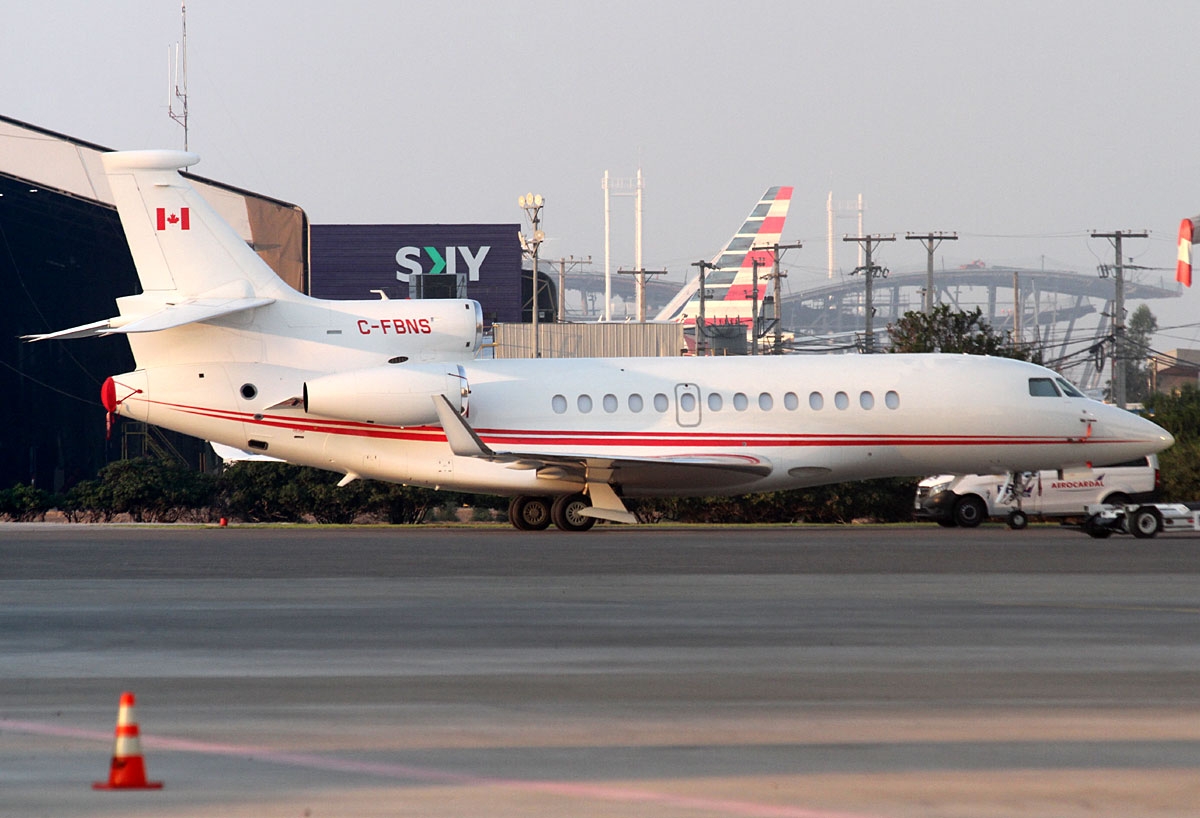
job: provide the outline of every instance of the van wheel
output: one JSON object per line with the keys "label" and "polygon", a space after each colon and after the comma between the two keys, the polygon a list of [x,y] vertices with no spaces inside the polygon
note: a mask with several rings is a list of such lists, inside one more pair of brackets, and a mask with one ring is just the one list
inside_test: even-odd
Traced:
{"label": "van wheel", "polygon": [[1144,506],[1139,508],[1128,517],[1128,527],[1135,538],[1153,538],[1161,526],[1161,518],[1157,509],[1150,506]]}
{"label": "van wheel", "polygon": [[1103,504],[1123,507],[1130,504],[1131,500],[1129,496],[1123,493],[1118,492],[1110,495],[1103,500]]}
{"label": "van wheel", "polygon": [[988,510],[985,501],[977,495],[966,495],[958,500],[954,509],[954,519],[958,526],[965,528],[973,528],[978,526],[988,517]]}
{"label": "van wheel", "polygon": [[1014,509],[1008,514],[1007,523],[1011,530],[1021,530],[1026,528],[1028,524],[1028,515],[1023,511],[1019,509]]}

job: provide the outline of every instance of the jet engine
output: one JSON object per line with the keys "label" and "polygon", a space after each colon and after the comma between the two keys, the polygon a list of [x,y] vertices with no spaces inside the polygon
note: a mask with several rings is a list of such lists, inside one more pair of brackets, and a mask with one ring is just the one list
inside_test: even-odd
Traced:
{"label": "jet engine", "polygon": [[305,382],[303,392],[304,409],[308,413],[369,423],[402,426],[436,425],[439,421],[433,400],[443,395],[458,412],[463,412],[469,390],[463,368],[453,365],[409,365],[398,363],[321,376]]}

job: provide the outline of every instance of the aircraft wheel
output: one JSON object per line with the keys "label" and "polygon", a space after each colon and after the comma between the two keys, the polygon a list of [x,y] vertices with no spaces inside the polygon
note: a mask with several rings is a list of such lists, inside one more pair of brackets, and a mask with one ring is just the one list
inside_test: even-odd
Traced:
{"label": "aircraft wheel", "polygon": [[1139,508],[1128,517],[1128,524],[1131,529],[1130,533],[1136,538],[1153,538],[1161,526],[1161,518],[1157,509],[1150,506],[1144,506]]}
{"label": "aircraft wheel", "polygon": [[1100,524],[1097,515],[1093,515],[1086,520],[1083,525],[1083,530],[1091,537],[1099,539],[1105,539],[1111,536],[1112,530]]}
{"label": "aircraft wheel", "polygon": [[1028,524],[1028,516],[1023,510],[1015,509],[1008,514],[1007,521],[1008,526],[1014,530],[1021,530],[1026,528]]}
{"label": "aircraft wheel", "polygon": [[554,523],[560,530],[576,532],[585,531],[594,526],[596,519],[580,513],[591,506],[584,494],[577,493],[569,495],[563,495],[556,498],[551,509],[551,517]]}
{"label": "aircraft wheel", "polygon": [[973,528],[979,526],[987,517],[987,506],[984,500],[976,495],[966,495],[958,500],[954,509],[954,519],[958,526],[965,528]]}
{"label": "aircraft wheel", "polygon": [[550,504],[547,498],[531,496],[517,496],[510,503],[508,515],[510,523],[519,530],[528,531],[538,531],[546,529],[551,522],[550,513]]}
{"label": "aircraft wheel", "polygon": [[946,528],[953,528],[958,526],[957,522],[952,518],[948,518],[946,519],[937,519],[936,521],[937,525]]}

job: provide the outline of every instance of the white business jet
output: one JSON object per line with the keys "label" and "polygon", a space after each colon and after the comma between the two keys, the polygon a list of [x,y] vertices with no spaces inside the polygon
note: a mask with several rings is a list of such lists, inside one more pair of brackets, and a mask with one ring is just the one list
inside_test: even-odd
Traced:
{"label": "white business jet", "polygon": [[1128,412],[1090,400],[1052,370],[1015,360],[957,355],[893,355],[477,360],[482,314],[476,301],[325,301],[290,289],[177,172],[199,161],[194,154],[164,151],[106,153],[103,162],[144,292],[118,300],[118,317],[31,339],[126,334],[138,369],[106,380],[101,398],[109,413],[186,433],[244,452],[340,472],[344,483],[362,477],[436,488],[511,496],[509,519],[519,529],[587,530],[597,519],[634,523],[624,498],[739,494],[887,476],[1028,471],[1120,462],[1167,448],[1174,440],[1165,430]]}

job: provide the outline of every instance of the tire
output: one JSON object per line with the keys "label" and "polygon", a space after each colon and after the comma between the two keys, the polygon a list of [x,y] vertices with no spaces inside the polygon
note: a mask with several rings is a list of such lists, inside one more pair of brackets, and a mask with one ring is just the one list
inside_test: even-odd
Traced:
{"label": "tire", "polygon": [[563,495],[556,498],[551,509],[551,517],[556,527],[563,531],[578,532],[589,530],[596,522],[595,518],[582,515],[581,511],[590,507],[588,499],[581,493]]}
{"label": "tire", "polygon": [[550,504],[547,498],[531,496],[517,496],[510,502],[508,517],[510,522],[517,530],[528,531],[540,531],[546,529],[551,523]]}
{"label": "tire", "polygon": [[936,522],[939,526],[946,528],[954,528],[958,525],[956,521],[952,518],[946,519],[937,519]]}
{"label": "tire", "polygon": [[965,528],[973,528],[978,526],[988,518],[988,506],[980,496],[971,494],[961,497],[956,503],[954,509],[954,520],[958,526]]}
{"label": "tire", "polygon": [[1130,533],[1136,538],[1144,539],[1155,537],[1161,526],[1161,517],[1157,509],[1151,506],[1142,506],[1127,517],[1127,524],[1130,529]]}
{"label": "tire", "polygon": [[1008,514],[1007,521],[1009,528],[1015,530],[1022,530],[1026,528],[1028,524],[1028,516],[1023,510],[1015,509]]}
{"label": "tire", "polygon": [[1104,498],[1102,502],[1107,505],[1120,506],[1122,507],[1131,504],[1131,500],[1129,496],[1121,492],[1116,492]]}

